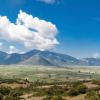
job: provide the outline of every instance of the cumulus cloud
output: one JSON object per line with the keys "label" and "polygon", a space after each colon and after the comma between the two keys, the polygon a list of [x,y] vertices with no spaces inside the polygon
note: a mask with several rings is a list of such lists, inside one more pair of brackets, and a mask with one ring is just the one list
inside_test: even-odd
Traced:
{"label": "cumulus cloud", "polygon": [[58,43],[59,45],[59,43],[56,38],[57,32],[58,34],[58,30],[56,26],[56,25],[51,22],[50,22],[43,20],[42,20],[37,17],[33,17],[33,16],[26,13],[20,10],[19,15],[18,13],[18,18],[16,19],[16,23],[12,23],[6,16],[0,16],[0,39],[1,39],[12,42],[16,42],[22,45],[28,49],[33,49],[46,50],[53,49]]}
{"label": "cumulus cloud", "polygon": [[52,4],[58,2],[60,0],[36,0],[42,2],[43,2],[47,4]]}

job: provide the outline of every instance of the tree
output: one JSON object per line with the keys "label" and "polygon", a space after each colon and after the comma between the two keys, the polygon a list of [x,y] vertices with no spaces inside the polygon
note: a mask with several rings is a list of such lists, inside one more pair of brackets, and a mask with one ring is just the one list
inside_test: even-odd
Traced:
{"label": "tree", "polygon": [[73,88],[72,88],[68,91],[68,95],[71,96],[77,96],[79,93],[77,89]]}

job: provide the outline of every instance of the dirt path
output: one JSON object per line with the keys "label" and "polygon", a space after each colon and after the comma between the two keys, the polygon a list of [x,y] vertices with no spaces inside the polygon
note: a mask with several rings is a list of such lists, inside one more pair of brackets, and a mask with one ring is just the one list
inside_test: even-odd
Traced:
{"label": "dirt path", "polygon": [[[23,100],[44,100],[42,99],[46,97],[32,97],[32,94],[28,94],[21,96],[25,99]],[[83,94],[78,96],[72,97],[62,97],[66,100],[85,100],[85,94]]]}
{"label": "dirt path", "polygon": [[83,94],[78,96],[72,97],[64,97],[64,99],[69,100],[87,100],[85,98],[85,94]]}

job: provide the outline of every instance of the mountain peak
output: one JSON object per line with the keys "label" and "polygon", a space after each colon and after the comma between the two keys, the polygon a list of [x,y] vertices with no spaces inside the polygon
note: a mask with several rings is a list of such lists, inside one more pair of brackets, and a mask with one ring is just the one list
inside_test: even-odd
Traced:
{"label": "mountain peak", "polygon": [[38,50],[34,49],[36,50],[32,50],[23,54],[14,53],[12,54],[8,54],[4,52],[0,51],[0,64],[7,64],[5,65],[10,64],[21,64],[25,65],[23,64],[27,65],[26,64],[35,65],[39,65],[54,66],[62,66],[66,67],[68,65],[91,65],[89,66],[96,65],[96,66],[100,65],[100,58],[88,58],[78,59],[69,55],[62,54],[54,52],[48,51],[42,51]]}

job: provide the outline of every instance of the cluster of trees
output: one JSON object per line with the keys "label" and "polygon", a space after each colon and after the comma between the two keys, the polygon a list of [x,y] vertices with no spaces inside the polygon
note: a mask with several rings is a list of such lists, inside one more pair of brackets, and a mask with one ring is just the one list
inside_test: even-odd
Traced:
{"label": "cluster of trees", "polygon": [[[10,84],[8,85],[16,83],[21,85],[25,84],[29,84],[29,81],[25,79],[26,80],[22,79],[4,79],[0,78],[0,84],[3,84],[1,85],[0,86],[0,100],[20,100],[21,99],[20,96],[24,94],[23,93],[30,91],[29,89],[31,88],[27,88],[30,86],[24,87],[26,88],[22,87],[14,88],[14,89],[10,87],[4,86],[2,85],[5,84]],[[31,84],[31,83],[30,82],[30,84]]]}
{"label": "cluster of trees", "polygon": [[0,100],[19,100],[21,95],[22,95],[22,91],[21,91],[18,89],[11,89],[10,87],[6,87],[2,86],[0,88]]}
{"label": "cluster of trees", "polygon": [[44,88],[46,87],[38,87],[38,85],[36,89],[36,86],[33,90],[33,95],[36,96],[47,96],[45,95],[50,96],[46,98],[49,98],[55,96],[76,96],[81,94],[85,94],[88,90],[88,88],[82,83],[84,82],[66,82],[66,83],[58,85],[45,85],[49,87]]}
{"label": "cluster of trees", "polygon": [[85,94],[87,92],[88,88],[81,82],[76,82],[74,83],[73,83],[68,92],[68,95],[71,96],[76,96],[80,94]]}

